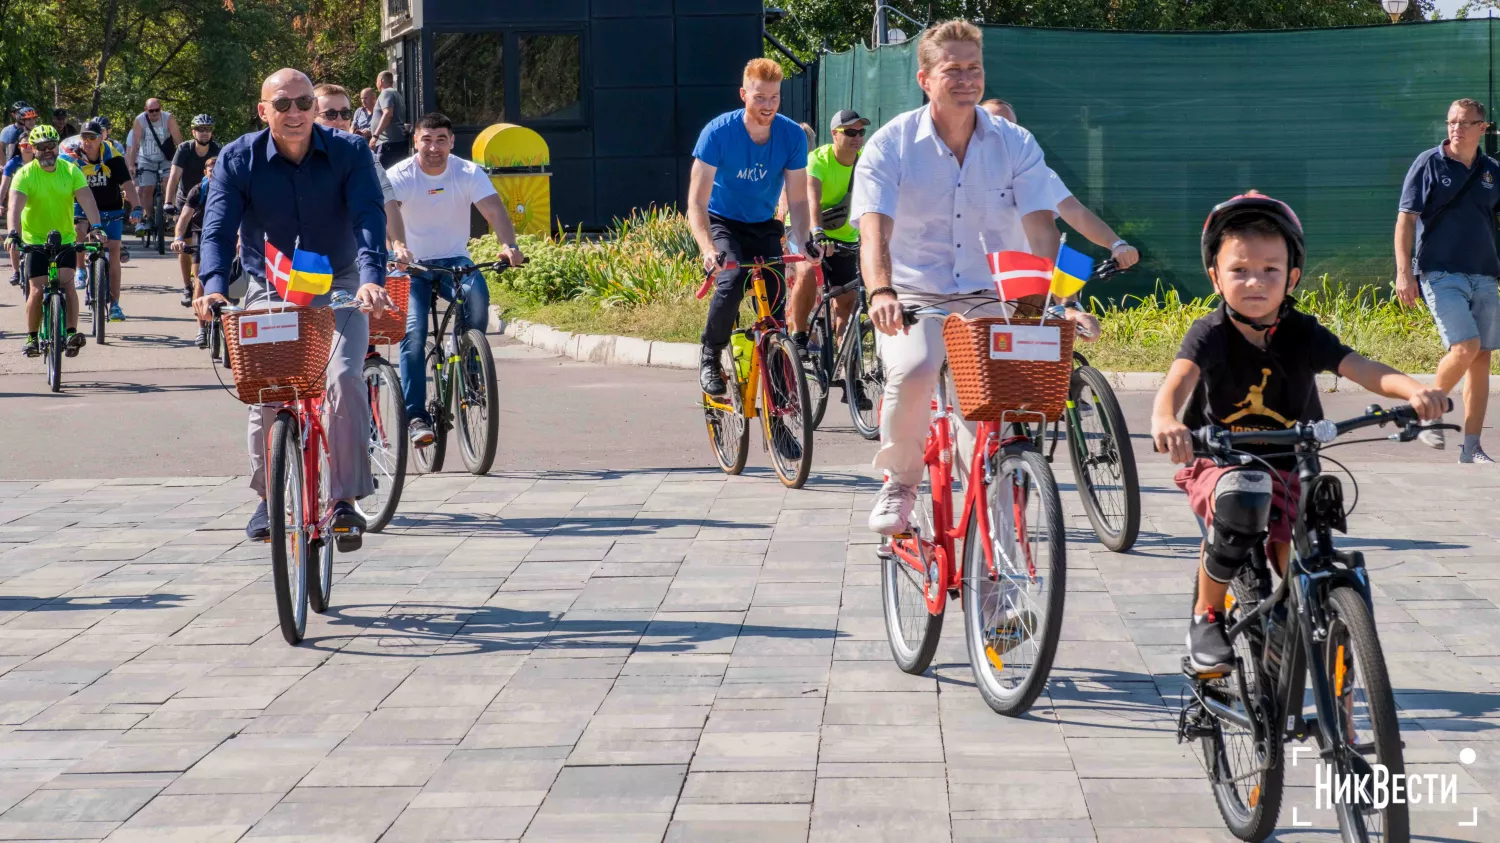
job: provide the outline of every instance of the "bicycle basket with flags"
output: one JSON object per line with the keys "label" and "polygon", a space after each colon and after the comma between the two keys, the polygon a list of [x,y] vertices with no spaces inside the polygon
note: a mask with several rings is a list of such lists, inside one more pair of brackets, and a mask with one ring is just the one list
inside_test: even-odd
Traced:
{"label": "bicycle basket with flags", "polygon": [[243,402],[251,404],[282,402],[322,395],[335,327],[332,309],[310,307],[313,300],[331,289],[332,267],[328,257],[295,248],[290,257],[267,241],[264,246],[266,279],[279,298],[257,303],[247,302],[246,310],[226,311],[222,316],[226,342],[238,394]]}

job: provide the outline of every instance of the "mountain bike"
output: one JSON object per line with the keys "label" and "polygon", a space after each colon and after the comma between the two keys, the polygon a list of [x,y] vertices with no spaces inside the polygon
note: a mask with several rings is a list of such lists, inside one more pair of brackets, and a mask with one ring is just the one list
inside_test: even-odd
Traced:
{"label": "mountain bike", "polygon": [[[826,410],[829,389],[836,384],[841,390],[855,428],[866,439],[879,438],[879,403],[884,384],[883,369],[875,348],[875,329],[867,313],[864,287],[861,278],[835,288],[829,287],[820,260],[813,265],[820,291],[809,324],[808,354],[809,360],[808,381],[813,427],[819,426]],[[833,301],[846,294],[854,295],[854,303],[841,335],[834,336]],[[836,253],[858,257],[859,245],[828,240]]]}
{"label": "mountain bike", "polygon": [[[763,275],[777,264],[794,264],[804,260],[804,256],[792,254],[769,260],[758,258],[749,264],[750,295],[758,317],[752,326],[734,331],[720,361],[730,386],[722,398],[703,393],[703,406],[710,443],[723,472],[734,475],[743,471],[748,455],[749,419],[760,415],[765,442],[778,478],[788,488],[801,488],[807,480],[812,462],[813,438],[807,376],[799,354],[783,323],[776,319]],[[711,291],[717,272],[709,274],[696,296],[701,299]],[[733,261],[722,264],[718,271],[733,271],[741,266]],[[757,394],[763,406],[757,407]]]}
{"label": "mountain bike", "polygon": [[[24,256],[31,254],[44,254],[48,259],[47,280],[43,292],[42,318],[39,333],[39,348],[46,361],[48,386],[52,392],[60,392],[62,380],[62,361],[64,356],[76,356],[77,350],[67,349],[66,314],[66,295],[58,281],[58,259],[69,252],[82,253],[87,249],[83,243],[61,244],[61,233],[55,230],[48,233],[45,244],[37,245],[22,244],[19,248],[24,269]],[[23,279],[23,283],[29,283],[29,279]]]}
{"label": "mountain bike", "polygon": [[157,181],[153,194],[151,224],[140,236],[144,246],[149,249],[154,245],[159,255],[165,255],[167,250],[167,233],[176,229],[167,220],[164,211],[165,204],[163,195],[170,166],[165,169],[156,169]]}
{"label": "mountain bike", "polygon": [[[279,394],[292,393],[293,398],[269,401],[241,383],[246,349],[265,347],[240,345],[249,334],[230,344],[241,401],[260,404],[275,415],[266,435],[266,502],[268,511],[274,587],[280,629],[287,644],[299,644],[305,633],[308,606],[318,613],[326,612],[331,598],[333,549],[348,552],[361,548],[363,536],[358,528],[333,524],[329,449],[323,417],[326,410],[320,380],[303,394],[285,386],[267,387]],[[280,312],[295,315],[299,325],[298,339],[283,343],[304,373],[321,378],[327,366],[328,346],[314,347],[309,339],[320,332],[315,321],[322,317],[326,336],[333,333],[333,313],[321,317],[315,309],[288,306]],[[348,293],[335,293],[327,311],[361,308],[361,304]],[[223,320],[223,305],[215,305],[214,321]]]}
{"label": "mountain bike", "polygon": [[[1369,406],[1365,415],[1345,421],[1300,422],[1285,430],[1235,433],[1209,426],[1193,432],[1195,455],[1211,458],[1220,466],[1239,465],[1268,470],[1276,483],[1284,482],[1266,459],[1237,449],[1250,444],[1285,446],[1294,459],[1301,489],[1287,571],[1273,592],[1264,542],[1255,542],[1249,560],[1232,579],[1224,624],[1235,651],[1235,668],[1228,674],[1198,674],[1182,659],[1192,690],[1178,713],[1177,742],[1200,740],[1217,806],[1229,830],[1239,839],[1258,842],[1273,833],[1282,800],[1284,763],[1283,744],[1313,737],[1336,782],[1342,777],[1369,776],[1381,764],[1394,781],[1405,774],[1395,701],[1373,616],[1368,572],[1362,552],[1335,550],[1332,532],[1347,532],[1348,514],[1339,477],[1323,473],[1320,454],[1342,435],[1362,428],[1393,424],[1401,429],[1387,439],[1409,443],[1424,429],[1412,408]],[[1406,841],[1409,836],[1408,806],[1393,800],[1380,811],[1374,805],[1334,800],[1343,841]],[[1310,679],[1314,716],[1305,716],[1304,691]]]}
{"label": "mountain bike", "polygon": [[[1068,451],[1077,489],[1084,505],[1085,512],[1100,542],[1111,551],[1123,553],[1131,548],[1139,534],[1141,507],[1138,474],[1129,432],[1120,403],[1103,373],[1091,366],[1085,356],[1075,349],[1073,356],[1074,365],[1065,415],[1054,422],[1048,460],[1053,458],[1059,439],[1057,427],[1065,422]],[[1106,280],[1122,271],[1114,260],[1106,260],[1096,268],[1088,281]]]}
{"label": "mountain bike", "polygon": [[[1010,409],[1023,403],[1001,399],[978,419],[967,474],[955,477],[953,462],[962,418],[954,410],[961,402],[952,367],[964,355],[978,357],[982,352],[963,346],[944,323],[949,362],[944,365],[931,405],[933,414],[924,452],[925,479],[920,485],[909,532],[891,537],[876,549],[882,565],[882,606],[890,651],[900,670],[919,676],[929,668],[937,647],[947,600],[957,596],[964,606],[964,636],[977,688],[985,702],[996,712],[1014,717],[1027,711],[1046,685],[1060,636],[1066,590],[1066,535],[1058,487],[1040,446],[1048,415],[1059,413],[1066,391],[1066,350],[1072,339],[1071,322],[1058,323],[1058,360],[1049,362],[1055,382],[1047,409]],[[954,318],[946,306],[906,307],[904,321],[910,327],[920,318]],[[955,505],[955,480],[961,482],[962,509]],[[962,560],[957,555],[956,540],[963,538]],[[983,297],[960,296],[946,305]],[[1014,373],[1030,379],[1033,370]]]}
{"label": "mountain bike", "polygon": [[446,277],[452,288],[453,300],[440,317],[438,306],[441,283],[434,281],[430,310],[432,325],[425,348],[425,363],[428,411],[432,419],[434,440],[428,447],[410,449],[413,464],[422,473],[441,472],[445,460],[448,432],[456,427],[465,467],[474,475],[483,475],[491,469],[497,449],[499,413],[496,371],[492,353],[484,333],[485,325],[465,327],[462,321],[454,318],[465,308],[462,279],[469,274],[489,270],[499,273],[511,267],[507,261],[501,260],[493,263],[451,269],[414,263],[409,265],[410,271]]}

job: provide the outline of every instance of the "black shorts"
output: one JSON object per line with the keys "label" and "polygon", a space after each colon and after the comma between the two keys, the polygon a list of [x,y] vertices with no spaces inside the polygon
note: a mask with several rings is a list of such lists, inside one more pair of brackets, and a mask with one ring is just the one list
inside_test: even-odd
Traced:
{"label": "black shorts", "polygon": [[[34,252],[23,255],[24,271],[24,277],[28,279],[39,278],[46,278],[50,261],[46,253]],[[59,255],[56,262],[59,268],[76,269],[77,265],[77,252],[69,248]]]}
{"label": "black shorts", "polygon": [[856,281],[859,277],[859,256],[857,252],[846,252],[838,251],[825,258],[822,263],[825,281],[829,287],[834,288]]}
{"label": "black shorts", "polygon": [[[747,265],[757,258],[776,259],[774,269],[763,274],[771,309],[778,320],[782,319],[785,295],[782,280],[783,268],[780,264],[784,227],[779,220],[750,223],[709,215],[709,230],[716,249],[725,256],[726,261]],[[715,288],[701,342],[709,348],[721,348],[729,342],[749,276],[748,265],[718,273]]]}

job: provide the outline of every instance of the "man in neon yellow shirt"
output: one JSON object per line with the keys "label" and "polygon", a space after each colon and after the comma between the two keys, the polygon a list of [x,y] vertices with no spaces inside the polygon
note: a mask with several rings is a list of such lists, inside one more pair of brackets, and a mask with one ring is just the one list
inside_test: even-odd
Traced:
{"label": "man in neon yellow shirt", "polygon": [[[820,249],[826,282],[833,288],[852,282],[858,277],[859,261],[858,252],[836,252],[832,242],[857,245],[859,240],[858,229],[849,222],[849,206],[853,174],[869,121],[851,110],[838,111],[830,123],[834,142],[821,146],[809,153],[807,171],[808,205],[812,222],[813,245],[809,250],[810,256],[817,257]],[[801,350],[806,350],[810,315],[815,303],[817,291],[811,264],[806,264],[801,281],[792,288],[788,317],[793,340]],[[853,291],[834,300],[834,336],[841,332],[853,304]]]}
{"label": "man in neon yellow shirt", "polygon": [[[9,200],[9,240],[29,246],[42,245],[55,230],[65,246],[75,242],[73,206],[75,202],[82,208],[92,227],[88,238],[98,240],[102,233],[99,212],[83,172],[71,162],[59,158],[59,135],[49,123],[33,128],[29,138],[35,154],[34,160],[19,171],[12,182]],[[46,253],[29,253],[24,258],[25,277],[31,282],[27,302],[28,337],[22,351],[33,357],[39,354],[38,332],[42,315],[43,297],[50,260]],[[78,297],[73,282],[77,253],[69,249],[56,257],[59,283],[66,295],[67,355],[72,358],[84,344],[84,336],[77,333]]]}

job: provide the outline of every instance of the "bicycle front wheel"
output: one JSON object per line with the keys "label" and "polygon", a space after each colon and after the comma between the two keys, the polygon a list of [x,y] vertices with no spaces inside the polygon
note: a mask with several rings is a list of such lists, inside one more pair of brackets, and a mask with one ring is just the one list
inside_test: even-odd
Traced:
{"label": "bicycle front wheel", "polygon": [[304,470],[298,420],[291,412],[282,412],[277,415],[270,431],[270,455],[267,470],[266,484],[275,595],[281,632],[288,644],[295,645],[301,641],[305,632],[308,597],[308,527],[304,505]]}
{"label": "bicycle front wheel", "polygon": [[212,363],[218,364],[222,356],[227,361],[227,354],[223,348],[223,337],[221,324],[218,319],[211,319],[207,327],[209,334],[209,349]]}
{"label": "bicycle front wheel", "polygon": [[406,411],[395,366],[382,359],[372,359],[365,362],[364,371],[371,411],[371,425],[367,448],[370,467],[375,486],[374,492],[361,501],[361,507],[368,515],[367,531],[379,532],[389,523],[399,503],[404,484],[408,443]]}
{"label": "bicycle front wheel", "polygon": [[50,391],[60,393],[62,373],[62,363],[67,340],[65,326],[66,305],[62,295],[53,293],[48,295],[45,315],[47,331],[50,336],[47,348],[47,374]]}
{"label": "bicycle front wheel", "polygon": [[[971,516],[964,545],[963,599],[967,648],[977,687],[986,703],[997,713],[1016,717],[1029,709],[1046,685],[1060,635],[1066,590],[1066,538],[1058,489],[1045,458],[1033,450],[1002,451],[993,481],[984,489],[983,498],[989,522],[989,536],[981,535],[977,516]],[[993,559],[992,571],[986,553],[986,540]]]}
{"label": "bicycle front wheel", "polygon": [[95,341],[101,345],[105,344],[109,311],[110,289],[109,261],[92,256],[89,262],[90,274],[89,282],[93,287],[91,310],[92,333]]}
{"label": "bicycle front wheel", "polygon": [[[1333,587],[1324,606],[1328,611],[1328,636],[1321,646],[1325,649],[1324,660],[1329,674],[1326,679],[1336,706],[1335,719],[1328,729],[1338,742],[1364,758],[1369,767],[1384,766],[1392,781],[1404,776],[1404,758],[1392,688],[1371,611],[1361,594],[1351,586]],[[1336,805],[1341,832],[1345,841],[1380,841],[1384,843],[1406,843],[1410,838],[1408,805],[1393,799],[1379,812],[1373,806],[1349,802]],[[1350,767],[1337,770],[1341,775],[1352,775],[1359,771]]]}
{"label": "bicycle front wheel", "polygon": [[811,426],[814,430],[819,427],[826,411],[829,391],[831,387],[830,375],[833,358],[833,342],[825,308],[814,314],[809,330],[807,366],[806,370],[809,395],[810,419]]}
{"label": "bicycle front wheel", "polygon": [[723,410],[708,403],[708,396],[704,394],[704,411],[709,440],[717,461],[723,471],[731,475],[739,475],[743,470],[748,456],[749,426],[744,410],[741,388],[742,384],[738,378],[731,344],[721,352],[720,364],[728,386],[726,393],[718,402],[730,406],[732,410]]}
{"label": "bicycle front wheel", "polygon": [[774,469],[783,484],[790,488],[802,488],[810,472],[813,447],[813,428],[811,424],[807,379],[794,343],[785,335],[777,333],[770,336],[764,346],[764,406],[760,414],[764,433]]}
{"label": "bicycle front wheel", "polygon": [[844,390],[855,429],[868,441],[879,438],[879,409],[884,387],[884,372],[876,350],[875,329],[866,311],[862,307],[857,309],[846,328],[844,347]]}
{"label": "bicycle front wheel", "polygon": [[448,417],[448,409],[444,400],[441,379],[445,374],[440,347],[435,340],[429,338],[426,350],[426,388],[427,406],[434,434],[434,441],[426,447],[414,447],[409,450],[413,465],[419,473],[436,473],[442,470],[446,452],[448,430],[451,423]]}
{"label": "bicycle front wheel", "polygon": [[484,334],[476,329],[468,329],[459,338],[458,346],[459,356],[454,382],[453,409],[464,462],[471,474],[484,475],[491,469],[497,449],[499,413],[497,377],[492,353]]}
{"label": "bicycle front wheel", "polygon": [[1089,365],[1073,370],[1070,385],[1068,423],[1069,452],[1077,486],[1087,515],[1100,542],[1112,552],[1125,552],[1132,547],[1138,535],[1141,515],[1139,483],[1130,437],[1119,402],[1103,374]]}

